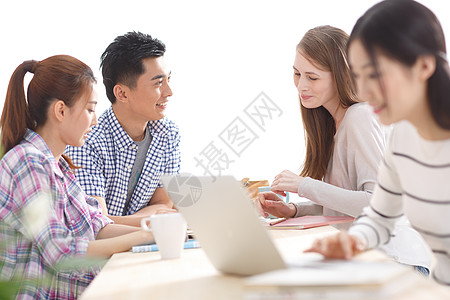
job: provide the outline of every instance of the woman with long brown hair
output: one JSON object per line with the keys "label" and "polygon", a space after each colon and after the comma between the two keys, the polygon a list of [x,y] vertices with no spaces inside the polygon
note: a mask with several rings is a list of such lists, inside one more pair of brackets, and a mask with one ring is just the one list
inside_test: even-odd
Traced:
{"label": "woman with long brown hair", "polygon": [[[86,135],[97,122],[95,107],[97,102],[94,87],[96,81],[90,68],[79,60],[67,55],[57,55],[41,61],[26,61],[18,66],[11,77],[0,122],[2,131],[1,147],[6,152],[0,162],[0,239],[2,243],[0,250],[0,280],[18,280],[22,282],[17,298],[50,299],[76,299],[99,271],[98,267],[61,268],[68,260],[87,257],[107,258],[116,252],[127,251],[134,245],[153,242],[152,234],[134,227],[112,224],[110,219],[103,215],[97,201],[86,195],[79,185],[73,173],[75,166],[62,154],[67,145],[78,146],[83,145]],[[23,83],[26,72],[34,74],[29,84],[26,98]]]}
{"label": "woman with long brown hair", "polygon": [[[368,104],[360,102],[357,96],[347,60],[346,50],[348,35],[340,29],[329,26],[321,26],[309,30],[298,44],[294,64],[294,82],[298,90],[301,106],[302,118],[306,136],[306,158],[300,176],[286,170],[276,176],[272,184],[272,191],[283,196],[287,192],[297,193],[302,197],[308,198],[310,202],[286,203],[273,193],[261,193],[255,202],[263,216],[269,213],[278,217],[296,217],[306,215],[347,215],[355,217],[361,214],[364,207],[368,205],[372,192],[375,187],[378,167],[382,159],[386,133],[376,119]],[[429,251],[419,234],[410,227],[405,218],[404,223],[397,225],[396,238],[383,248],[387,254],[402,263],[428,268],[430,255]],[[412,256],[406,246],[419,249]]]}

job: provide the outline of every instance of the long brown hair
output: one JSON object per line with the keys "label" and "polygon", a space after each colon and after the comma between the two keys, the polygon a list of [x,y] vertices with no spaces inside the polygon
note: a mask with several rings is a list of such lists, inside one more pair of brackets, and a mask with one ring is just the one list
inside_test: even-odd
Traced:
{"label": "long brown hair", "polygon": [[[319,26],[308,31],[297,46],[297,50],[304,56],[314,65],[323,70],[331,72],[336,84],[339,100],[342,107],[346,108],[358,102],[347,59],[346,51],[348,36],[345,32],[337,28],[330,26]],[[334,136],[336,132],[336,124],[331,114],[322,106],[311,109],[306,108],[301,105],[301,109],[303,125],[305,131],[306,147],[306,155],[301,176],[306,176],[323,181],[334,145]]]}
{"label": "long brown hair", "polygon": [[[50,106],[55,100],[62,100],[68,107],[72,107],[77,99],[84,93],[92,91],[92,85],[96,80],[90,67],[73,57],[66,55],[56,55],[39,62],[32,60],[26,61],[19,65],[11,76],[0,122],[1,130],[1,142],[2,150],[6,153],[19,143],[23,138],[27,128],[34,130],[38,127],[44,125],[47,119],[47,113]],[[24,77],[27,72],[35,73],[28,86],[27,97],[25,97],[24,86]],[[69,158],[64,157],[72,167],[74,167]]]}

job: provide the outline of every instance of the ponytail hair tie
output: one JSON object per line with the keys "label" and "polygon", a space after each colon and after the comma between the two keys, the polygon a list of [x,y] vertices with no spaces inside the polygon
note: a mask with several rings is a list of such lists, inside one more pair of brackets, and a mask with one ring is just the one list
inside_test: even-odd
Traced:
{"label": "ponytail hair tie", "polygon": [[34,60],[27,60],[29,61],[24,61],[22,64],[26,72],[29,72],[34,74],[36,70],[37,66],[39,62]]}

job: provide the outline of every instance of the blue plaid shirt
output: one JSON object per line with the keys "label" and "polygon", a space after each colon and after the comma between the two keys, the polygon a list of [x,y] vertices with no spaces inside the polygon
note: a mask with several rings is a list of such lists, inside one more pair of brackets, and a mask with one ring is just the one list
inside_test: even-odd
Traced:
{"label": "blue plaid shirt", "polygon": [[[98,118],[98,125],[92,129],[83,147],[67,147],[66,154],[73,160],[74,164],[83,168],[77,170],[76,177],[88,195],[101,197],[105,199],[109,214],[118,216],[122,215],[126,203],[128,186],[132,168],[136,158],[137,150],[137,145],[124,130],[117,119],[111,106]],[[178,127],[170,120],[164,118],[160,120],[149,121],[147,127],[152,136],[152,141],[140,176],[125,214],[130,215],[149,205],[150,200],[156,188],[161,186],[160,179],[161,175],[179,173],[180,169],[180,153],[179,146],[180,138]]]}

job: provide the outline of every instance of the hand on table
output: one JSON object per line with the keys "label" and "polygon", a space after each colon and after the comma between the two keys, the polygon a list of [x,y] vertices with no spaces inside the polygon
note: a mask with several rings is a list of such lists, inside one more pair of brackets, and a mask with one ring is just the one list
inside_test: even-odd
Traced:
{"label": "hand on table", "polygon": [[312,246],[303,252],[315,252],[321,254],[326,258],[335,259],[349,259],[364,250],[364,245],[362,241],[356,237],[351,235],[344,231],[342,231],[335,235],[315,240]]}
{"label": "hand on table", "polygon": [[296,209],[295,205],[291,203],[287,203],[274,193],[270,192],[265,192],[258,194],[256,198],[254,199],[254,203],[257,209],[262,216],[266,217],[270,214],[276,217],[281,217],[288,218],[293,217],[296,213]]}
{"label": "hand on table", "polygon": [[290,171],[286,170],[284,170],[284,171],[277,175],[272,183],[271,188],[272,191],[277,194],[284,196],[286,196],[286,192],[298,193],[298,188],[301,182],[304,178],[304,177],[298,175]]}

